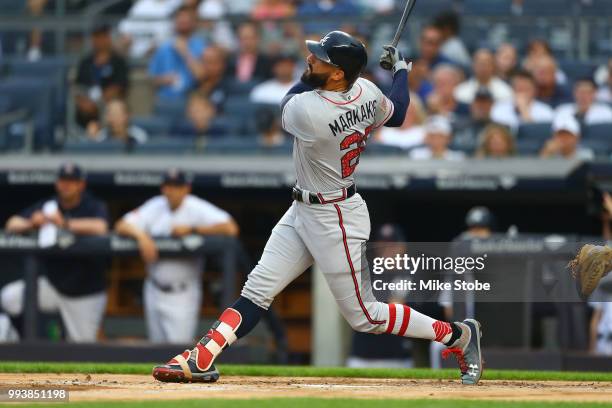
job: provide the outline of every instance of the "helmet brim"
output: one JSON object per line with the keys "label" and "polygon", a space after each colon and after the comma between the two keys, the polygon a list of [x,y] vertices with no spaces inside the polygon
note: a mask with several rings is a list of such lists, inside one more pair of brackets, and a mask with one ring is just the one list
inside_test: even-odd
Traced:
{"label": "helmet brim", "polygon": [[327,53],[320,43],[316,41],[308,40],[307,39],[306,43],[308,50],[318,59],[328,64],[335,66],[338,66],[331,61]]}

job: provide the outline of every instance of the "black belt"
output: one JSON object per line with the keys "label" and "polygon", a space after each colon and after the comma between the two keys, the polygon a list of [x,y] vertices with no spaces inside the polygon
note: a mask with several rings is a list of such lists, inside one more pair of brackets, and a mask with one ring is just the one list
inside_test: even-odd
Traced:
{"label": "black belt", "polygon": [[[325,204],[343,201],[353,196],[356,192],[356,188],[354,184],[349,187],[343,190],[343,196],[334,199],[326,200],[321,196],[315,193],[310,193],[308,198],[310,204]],[[299,188],[294,186],[292,192],[292,198],[297,201],[303,202],[303,190]]]}
{"label": "black belt", "polygon": [[165,293],[181,292],[187,289],[188,285],[187,283],[183,282],[177,283],[179,284],[168,285],[162,284],[151,278],[150,281],[157,289]]}

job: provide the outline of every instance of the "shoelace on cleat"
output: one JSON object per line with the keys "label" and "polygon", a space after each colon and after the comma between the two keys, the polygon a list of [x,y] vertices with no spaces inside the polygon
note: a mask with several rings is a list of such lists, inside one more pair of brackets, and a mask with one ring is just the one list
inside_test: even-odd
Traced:
{"label": "shoelace on cleat", "polygon": [[444,350],[442,350],[441,354],[443,359],[447,359],[449,355],[454,354],[459,364],[460,370],[462,374],[464,374],[468,372],[468,367],[466,362],[465,359],[463,351],[459,348],[448,348]]}

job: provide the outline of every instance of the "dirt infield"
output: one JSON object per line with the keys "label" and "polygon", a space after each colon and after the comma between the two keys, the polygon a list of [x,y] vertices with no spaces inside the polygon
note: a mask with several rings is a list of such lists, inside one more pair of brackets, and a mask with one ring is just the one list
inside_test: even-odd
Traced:
{"label": "dirt infield", "polygon": [[555,401],[608,402],[612,400],[612,382],[574,382],[490,381],[484,380],[476,387],[461,386],[458,381],[442,380],[402,380],[392,379],[260,377],[226,376],[214,384],[167,384],[156,382],[151,376],[106,374],[85,375],[81,374],[0,374],[0,383],[5,387],[13,386],[44,388],[60,387],[70,389],[70,401],[173,399],[225,398],[238,399],[288,397],[349,398],[378,399],[404,399],[437,398],[505,400],[526,401]]}

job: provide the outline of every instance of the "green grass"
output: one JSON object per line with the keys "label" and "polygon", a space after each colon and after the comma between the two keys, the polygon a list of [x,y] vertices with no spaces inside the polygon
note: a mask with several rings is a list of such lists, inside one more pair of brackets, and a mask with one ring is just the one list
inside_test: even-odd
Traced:
{"label": "green grass", "polygon": [[[458,371],[454,369],[437,370],[423,369],[360,369],[340,367],[278,366],[254,365],[219,365],[220,373],[227,376],[259,376],[272,377],[276,376],[291,377],[339,377],[362,378],[399,378],[422,379],[458,379]],[[66,363],[44,362],[0,362],[0,372],[7,373],[72,373],[95,374],[138,374],[149,375],[154,364],[140,363]],[[543,381],[559,380],[564,381],[612,381],[612,373],[540,371],[484,370],[483,379],[494,380],[520,380]]]}
{"label": "green grass", "polygon": [[[112,404],[112,408],[150,408],[170,406],[184,408],[249,408],[254,407],[263,408],[353,408],[360,406],[371,408],[488,408],[492,407],[499,408],[535,408],[539,407],[558,408],[569,408],[573,407],[588,408],[595,408],[612,407],[612,404],[604,403],[581,403],[559,402],[550,403],[542,402],[526,402],[467,400],[369,400],[347,399],[293,398],[276,398],[274,399],[227,400],[212,399],[202,400],[150,401],[116,402],[71,402],[65,405],[71,408],[109,408]],[[57,407],[58,404],[38,404],[34,407]]]}

